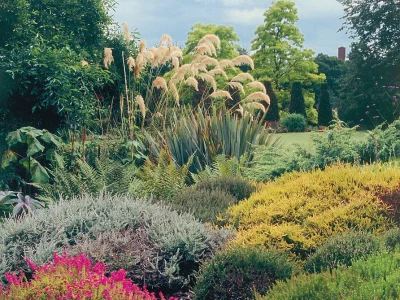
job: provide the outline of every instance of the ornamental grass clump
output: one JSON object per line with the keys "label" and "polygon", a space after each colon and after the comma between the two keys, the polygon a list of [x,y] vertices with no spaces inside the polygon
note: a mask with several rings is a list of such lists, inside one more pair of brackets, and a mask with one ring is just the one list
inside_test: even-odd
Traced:
{"label": "ornamental grass clump", "polygon": [[[164,296],[160,293],[157,298],[154,293],[147,292],[146,288],[140,288],[127,278],[125,270],[121,269],[106,276],[105,272],[106,266],[102,263],[92,264],[88,258],[84,255],[80,255],[73,257],[69,257],[65,254],[61,256],[54,253],[53,262],[49,262],[42,266],[38,266],[27,258],[27,262],[33,272],[32,280],[28,281],[23,272],[19,275],[6,273],[8,284],[7,288],[0,285],[0,297],[5,300],[48,299],[74,299],[78,300],[91,299],[118,300],[155,300],[157,299],[165,300]],[[172,297],[168,300],[178,300]]]}
{"label": "ornamental grass clump", "polygon": [[247,200],[241,202],[229,210],[230,224],[237,226],[238,232],[233,244],[240,245],[261,245],[267,247],[276,247],[282,250],[288,251],[301,258],[305,258],[316,250],[327,238],[336,234],[350,229],[376,233],[381,233],[394,226],[394,219],[398,219],[398,201],[394,202],[392,195],[397,195],[400,190],[400,167],[396,164],[382,164],[363,166],[365,167],[340,164],[327,167],[325,170],[316,170],[309,172],[296,172],[285,175],[276,181],[265,184],[260,191],[255,193]]}

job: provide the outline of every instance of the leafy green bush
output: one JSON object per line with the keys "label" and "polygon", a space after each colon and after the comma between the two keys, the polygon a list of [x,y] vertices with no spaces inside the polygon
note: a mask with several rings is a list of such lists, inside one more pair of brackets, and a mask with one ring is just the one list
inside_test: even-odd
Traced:
{"label": "leafy green bush", "polygon": [[217,299],[221,300],[228,299],[251,299],[255,291],[262,294],[266,293],[271,286],[278,280],[283,280],[291,277],[294,267],[287,259],[287,257],[278,251],[266,250],[255,248],[234,248],[217,254],[212,260],[205,264],[194,288],[195,299],[208,300],[212,300]]}
{"label": "leafy green bush", "polygon": [[208,190],[206,189],[198,189],[194,187],[188,187],[178,194],[171,198],[168,202],[175,210],[186,212],[191,212],[197,218],[203,222],[207,222],[214,223],[217,219],[217,217],[229,207],[238,203],[237,199],[226,191],[219,189]]}
{"label": "leafy green bush", "polygon": [[317,300],[336,299],[397,299],[400,297],[400,253],[381,253],[370,256],[367,260],[359,260],[349,267],[343,266],[333,270],[331,274],[329,271],[318,274],[305,275],[305,274],[297,276],[285,282],[279,281],[265,297],[260,297],[257,299],[272,299],[276,300],[280,299],[284,300],[293,299],[313,299]]}
{"label": "leafy green bush", "polygon": [[149,240],[152,244],[156,243],[159,248],[159,258],[162,263],[163,276],[167,285],[164,289],[184,289],[192,282],[194,273],[198,268],[201,261],[210,257],[226,235],[225,231],[213,231],[199,222],[190,214],[180,214],[163,205],[157,204],[152,204],[144,199],[135,199],[125,196],[113,196],[103,193],[98,196],[84,195],[79,197],[75,197],[68,201],[62,200],[51,205],[47,208],[36,211],[35,215],[27,216],[23,219],[7,219],[0,228],[0,275],[12,271],[17,271],[21,268],[29,272],[24,257],[30,257],[36,264],[41,264],[50,260],[53,252],[62,252],[64,247],[80,243],[85,235],[94,239],[101,233],[116,231],[132,230],[134,232],[142,228],[146,231]]}
{"label": "leafy green bush", "polygon": [[307,126],[307,122],[306,118],[302,115],[297,113],[292,113],[294,114],[290,114],[283,118],[282,122],[281,120],[281,125],[285,126],[288,130],[290,132],[304,132]]}
{"label": "leafy green bush", "polygon": [[369,233],[361,232],[351,232],[346,234],[340,234],[329,239],[312,255],[308,259],[305,266],[305,270],[310,273],[319,272],[336,268],[340,265],[351,266],[353,261],[367,256],[380,250],[379,243],[376,237]]}
{"label": "leafy green bush", "polygon": [[230,194],[234,197],[239,201],[249,197],[256,190],[255,186],[248,181],[244,179],[237,177],[216,177],[214,178],[210,178],[199,181],[195,186],[195,189],[200,190],[208,190],[206,191],[220,190],[225,191]]}

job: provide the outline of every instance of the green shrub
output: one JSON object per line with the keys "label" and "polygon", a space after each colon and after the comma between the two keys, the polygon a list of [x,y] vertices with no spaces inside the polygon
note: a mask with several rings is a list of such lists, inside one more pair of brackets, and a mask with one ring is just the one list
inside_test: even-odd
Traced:
{"label": "green shrub", "polygon": [[208,222],[213,223],[217,221],[217,217],[229,207],[238,203],[237,199],[226,191],[218,189],[209,190],[207,189],[198,189],[194,187],[188,187],[168,201],[174,209],[183,212],[191,212],[197,218],[203,222]]}
{"label": "green shrub", "polygon": [[288,262],[287,257],[280,252],[255,248],[235,248],[217,254],[212,260],[205,264],[194,288],[195,299],[202,300],[212,300],[217,299],[222,300],[233,299],[237,300],[244,299],[250,299],[255,291],[264,294],[278,280],[283,280],[291,277],[294,268],[292,263]]}
{"label": "green shrub", "polygon": [[200,223],[191,214],[180,214],[163,205],[153,204],[143,199],[135,199],[125,196],[114,196],[102,193],[98,197],[87,195],[73,198],[69,201],[61,200],[44,209],[37,210],[35,215],[27,216],[23,219],[7,219],[0,228],[0,274],[11,271],[28,270],[24,257],[30,257],[36,264],[41,264],[50,260],[53,252],[62,252],[64,247],[80,243],[83,235],[87,235],[91,238],[96,238],[101,233],[116,231],[132,230],[136,233],[139,228],[145,229],[152,246],[155,242],[159,248],[160,259],[163,263],[163,272],[165,280],[168,284],[164,289],[185,289],[192,281],[194,273],[203,259],[209,258],[224,238],[225,231],[214,232]]}
{"label": "green shrub", "polygon": [[276,300],[281,299],[287,300],[294,299],[332,300],[341,299],[399,299],[400,295],[400,253],[381,253],[370,256],[367,260],[360,260],[356,262],[350,267],[343,266],[330,272],[328,271],[318,274],[305,275],[305,274],[297,276],[285,282],[281,281],[277,283],[265,297],[257,299],[272,299]]}
{"label": "green shrub", "polygon": [[220,190],[225,191],[235,197],[239,201],[248,198],[256,190],[255,186],[248,181],[244,179],[236,177],[217,177],[215,178],[210,178],[199,181],[195,186],[195,190],[209,190],[207,191]]}
{"label": "green shrub", "polygon": [[385,234],[384,239],[384,244],[387,250],[389,251],[393,251],[398,249],[400,245],[400,228],[398,227],[397,227],[390,230]]}
{"label": "green shrub", "polygon": [[295,113],[287,115],[281,122],[281,125],[285,126],[288,130],[290,132],[304,132],[307,126],[307,122],[306,118],[302,115],[300,114]]}
{"label": "green shrub", "polygon": [[379,243],[376,237],[369,233],[359,232],[351,232],[344,234],[340,234],[329,239],[312,255],[308,259],[305,266],[305,270],[310,273],[319,272],[336,268],[340,265],[351,266],[353,261],[367,256],[380,250]]}

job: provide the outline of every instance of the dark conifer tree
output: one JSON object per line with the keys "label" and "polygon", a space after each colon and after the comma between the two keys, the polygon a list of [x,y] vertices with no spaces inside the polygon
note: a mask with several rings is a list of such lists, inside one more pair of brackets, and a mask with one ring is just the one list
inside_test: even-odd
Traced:
{"label": "dark conifer tree", "polygon": [[266,115],[265,120],[269,122],[276,122],[280,120],[278,103],[277,98],[272,87],[272,85],[271,81],[265,81],[264,84],[266,88],[267,93],[270,98],[270,104],[269,109]]}
{"label": "dark conifer tree", "polygon": [[321,87],[320,98],[318,110],[318,125],[324,126],[328,126],[330,122],[331,122],[333,118],[332,109],[330,101],[330,97],[328,89],[328,85],[329,84],[325,83],[321,85]]}
{"label": "dark conifer tree", "polygon": [[304,98],[301,83],[299,82],[294,82],[292,85],[291,97],[290,108],[289,106],[289,111],[291,114],[294,113],[300,114],[307,118],[307,117]]}

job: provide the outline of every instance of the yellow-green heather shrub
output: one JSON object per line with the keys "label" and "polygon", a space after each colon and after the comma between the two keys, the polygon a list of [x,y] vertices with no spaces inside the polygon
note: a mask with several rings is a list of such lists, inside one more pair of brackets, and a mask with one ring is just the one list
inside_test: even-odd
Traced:
{"label": "yellow-green heather shrub", "polygon": [[324,170],[316,170],[309,172],[297,172],[288,174],[273,182],[267,183],[247,200],[241,202],[228,210],[230,224],[237,226],[238,232],[233,244],[238,245],[261,245],[278,248],[292,253],[303,258],[310,254],[330,236],[350,229],[361,230],[377,233],[382,232],[394,225],[390,207],[383,202],[395,203],[390,195],[397,195],[400,190],[400,167],[396,164],[372,165],[362,167],[339,164],[328,167]]}

